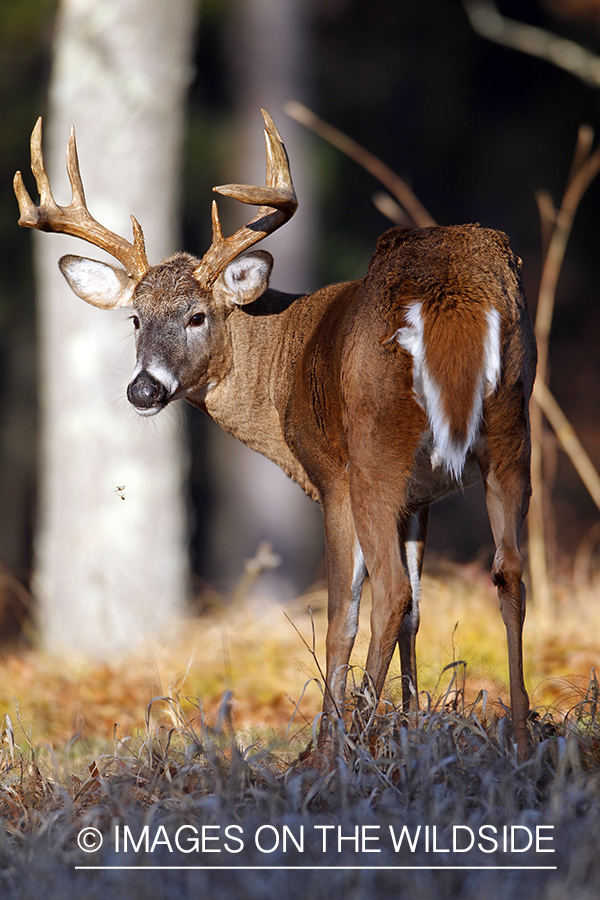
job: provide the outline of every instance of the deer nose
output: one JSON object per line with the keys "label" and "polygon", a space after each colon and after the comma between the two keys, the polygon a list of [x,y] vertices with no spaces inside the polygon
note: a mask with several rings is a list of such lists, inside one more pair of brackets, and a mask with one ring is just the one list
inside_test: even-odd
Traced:
{"label": "deer nose", "polygon": [[130,403],[139,410],[155,410],[157,411],[165,405],[168,399],[168,392],[165,386],[145,370],[142,370],[128,386],[127,391],[127,396]]}

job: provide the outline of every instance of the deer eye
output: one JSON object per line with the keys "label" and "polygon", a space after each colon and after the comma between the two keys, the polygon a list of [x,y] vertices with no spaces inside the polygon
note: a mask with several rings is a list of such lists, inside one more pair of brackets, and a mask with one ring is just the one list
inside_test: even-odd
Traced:
{"label": "deer eye", "polygon": [[198,327],[204,324],[206,317],[205,313],[200,312],[195,314],[191,317],[189,321],[188,326],[194,327]]}

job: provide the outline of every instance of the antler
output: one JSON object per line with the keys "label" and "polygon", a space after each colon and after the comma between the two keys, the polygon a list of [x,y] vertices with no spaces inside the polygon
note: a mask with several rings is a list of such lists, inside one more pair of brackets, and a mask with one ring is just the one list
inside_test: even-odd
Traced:
{"label": "antler", "polygon": [[202,285],[209,288],[227,264],[242,252],[272,233],[288,221],[297,209],[298,204],[292,181],[285,147],[272,119],[266,111],[262,110],[264,121],[267,164],[265,187],[234,184],[213,187],[214,192],[239,200],[244,203],[260,206],[257,214],[247,225],[228,238],[223,238],[216,201],[212,205],[212,244],[194,273]]}
{"label": "antler", "polygon": [[25,187],[20,170],[15,174],[13,183],[20,210],[19,226],[46,231],[63,233],[83,239],[106,251],[122,264],[130,276],[139,281],[149,267],[142,228],[132,215],[134,240],[133,244],[99,224],[88,212],[79,166],[74,129],[72,127],[66,150],[66,166],[72,190],[72,200],[68,207],[58,207],[53,197],[41,147],[42,121],[40,117],[33,130],[31,138],[31,166],[40,196],[40,205],[36,207]]}

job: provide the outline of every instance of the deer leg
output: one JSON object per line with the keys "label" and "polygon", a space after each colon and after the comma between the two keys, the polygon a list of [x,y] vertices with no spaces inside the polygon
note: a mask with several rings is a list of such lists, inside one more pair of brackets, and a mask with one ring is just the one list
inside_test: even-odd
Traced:
{"label": "deer leg", "polygon": [[411,583],[403,562],[397,537],[396,522],[389,523],[386,529],[380,521],[378,530],[382,538],[388,537],[384,551],[383,540],[373,542],[380,547],[374,550],[370,541],[361,539],[370,576],[372,600],[371,623],[371,635],[366,664],[366,675],[371,682],[377,698],[381,695],[391,659],[408,612],[411,608],[412,598]]}
{"label": "deer leg", "polygon": [[334,499],[330,497],[324,505],[328,598],[328,623],[326,641],[326,681],[323,708],[324,715],[319,734],[318,749],[324,753],[332,749],[332,733],[330,717],[342,717],[348,665],[358,626],[359,608],[363,582],[366,572],[365,562],[355,530],[347,487],[344,495]]}
{"label": "deer leg", "polygon": [[507,634],[511,708],[515,741],[517,745],[517,756],[520,761],[528,756],[527,720],[529,711],[529,701],[524,682],[523,667],[522,632],[525,615],[525,589],[522,581],[523,563],[519,548],[519,536],[527,510],[530,492],[529,465],[511,465],[509,453],[502,465],[492,465],[484,475],[487,507],[496,548],[492,569],[492,579],[497,588],[502,616]]}
{"label": "deer leg", "polygon": [[355,526],[370,577],[372,601],[371,620],[371,635],[366,664],[366,681],[371,684],[378,698],[381,694],[391,659],[407,614],[411,607],[412,597],[411,581],[403,560],[398,534],[398,510],[393,498],[394,492],[380,483],[376,492],[377,478],[363,480],[363,474],[357,472],[351,478],[351,495]]}
{"label": "deer leg", "polygon": [[401,539],[412,591],[411,603],[400,628],[398,639],[401,665],[403,710],[405,714],[419,709],[416,661],[416,638],[420,622],[419,604],[420,600],[420,583],[429,516],[429,506],[419,508],[410,516],[401,529]]}

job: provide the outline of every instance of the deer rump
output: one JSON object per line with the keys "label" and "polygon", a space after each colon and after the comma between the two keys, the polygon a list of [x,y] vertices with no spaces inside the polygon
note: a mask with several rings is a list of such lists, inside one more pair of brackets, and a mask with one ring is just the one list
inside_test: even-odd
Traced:
{"label": "deer rump", "polygon": [[[478,438],[483,419],[484,401],[497,388],[501,373],[501,317],[498,307],[506,307],[507,296],[497,296],[498,284],[506,281],[506,276],[498,283],[498,271],[492,271],[490,261],[497,262],[498,267],[516,269],[517,265],[503,234],[476,225],[414,230],[398,229],[383,235],[366,279],[366,286],[378,284],[380,308],[388,326],[382,345],[388,349],[398,346],[411,355],[414,398],[427,416],[431,438],[431,466],[460,482],[468,454]],[[492,246],[495,254],[481,253],[487,244]],[[459,253],[456,244],[457,235],[459,239]]]}

